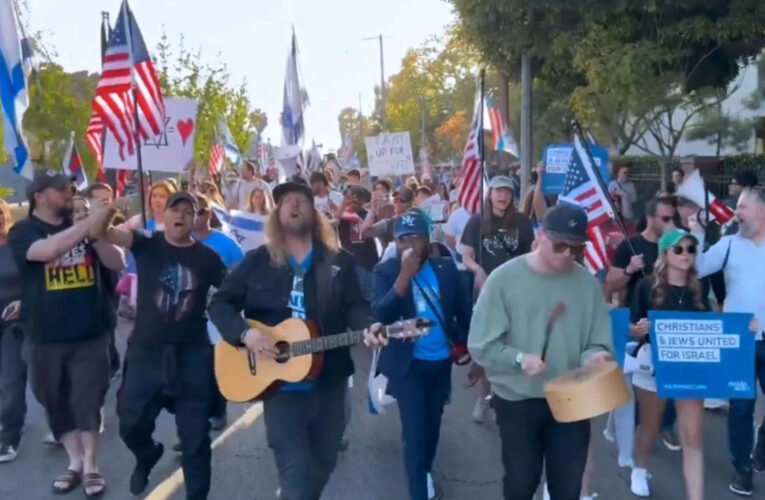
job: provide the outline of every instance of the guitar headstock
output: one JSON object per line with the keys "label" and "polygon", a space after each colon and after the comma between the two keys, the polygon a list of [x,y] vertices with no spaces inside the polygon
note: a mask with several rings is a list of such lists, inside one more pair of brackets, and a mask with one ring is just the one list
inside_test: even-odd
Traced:
{"label": "guitar headstock", "polygon": [[412,339],[425,336],[428,334],[434,323],[424,318],[413,318],[415,319],[401,320],[390,325],[385,328],[386,332],[388,338],[399,339],[403,340]]}

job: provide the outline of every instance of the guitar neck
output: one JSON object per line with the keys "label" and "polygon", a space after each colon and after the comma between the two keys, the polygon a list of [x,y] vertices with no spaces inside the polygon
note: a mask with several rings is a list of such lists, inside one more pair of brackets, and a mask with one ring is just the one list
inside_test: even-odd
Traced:
{"label": "guitar neck", "polygon": [[[363,330],[358,330],[332,335],[315,337],[305,341],[296,342],[291,344],[291,352],[292,356],[296,356],[307,355],[334,349],[351,346],[363,341]],[[400,332],[401,328],[397,326],[391,325],[383,327],[383,336],[389,336]]]}

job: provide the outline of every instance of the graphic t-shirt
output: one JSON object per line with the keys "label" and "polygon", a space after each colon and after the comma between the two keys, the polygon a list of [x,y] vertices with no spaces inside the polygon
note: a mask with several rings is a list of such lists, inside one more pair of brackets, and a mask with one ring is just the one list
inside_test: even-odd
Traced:
{"label": "graphic t-shirt", "polygon": [[476,260],[488,275],[495,269],[509,260],[530,251],[534,238],[533,226],[529,218],[519,213],[514,213],[508,226],[503,219],[492,214],[492,226],[499,228],[490,234],[483,235],[481,229],[481,214],[476,214],[471,217],[464,230],[461,243],[473,249]]}
{"label": "graphic t-shirt", "polygon": [[[437,361],[446,359],[450,357],[450,353],[446,336],[439,320],[439,316],[443,317],[443,313],[440,308],[440,290],[436,275],[430,263],[427,261],[414,278],[412,289],[417,317],[427,318],[433,325],[427,335],[416,340],[414,347],[414,358],[429,361]],[[430,303],[439,309],[436,313]],[[428,299],[423,295],[428,293]]]}
{"label": "graphic t-shirt", "polygon": [[218,287],[226,274],[226,268],[216,252],[199,241],[190,246],[178,247],[167,242],[162,231],[156,231],[150,234],[144,231],[135,231],[131,251],[135,257],[138,273],[138,290],[135,328],[130,343],[208,343],[206,310],[209,287]]}
{"label": "graphic t-shirt", "polygon": [[653,271],[653,267],[658,257],[658,244],[654,242],[650,242],[640,234],[620,244],[615,253],[613,262],[613,266],[622,269],[626,269],[633,255],[632,249],[633,247],[636,255],[643,254],[643,261],[645,266],[644,271],[638,271],[631,275],[626,286],[625,300],[624,305],[629,306],[632,304],[634,291],[637,284],[643,276],[650,276]]}
{"label": "graphic t-shirt", "polygon": [[[298,263],[294,256],[289,256],[289,263],[293,270],[293,283],[289,301],[289,306],[292,311],[292,317],[305,320],[307,317],[307,310],[305,298],[304,281],[305,275],[310,269],[313,263],[314,254],[312,249],[302,262]],[[285,391],[303,391],[312,389],[315,385],[314,381],[303,381],[305,382],[289,383],[285,384],[281,389]]]}
{"label": "graphic t-shirt", "polygon": [[364,238],[362,232],[363,224],[367,214],[366,210],[362,209],[358,212],[344,212],[338,224],[338,233],[342,248],[353,255],[356,265],[372,271],[379,258],[375,241],[373,237]]}
{"label": "graphic t-shirt", "polygon": [[97,256],[90,242],[86,240],[79,243],[59,258],[47,263],[28,261],[26,257],[28,250],[36,241],[47,238],[71,227],[71,222],[67,221],[59,225],[51,225],[34,216],[29,217],[13,226],[9,235],[9,244],[24,279],[22,302],[22,313],[29,323],[31,336],[39,342],[58,342],[90,339],[98,336],[106,331],[108,321],[105,317],[104,300],[99,292]]}

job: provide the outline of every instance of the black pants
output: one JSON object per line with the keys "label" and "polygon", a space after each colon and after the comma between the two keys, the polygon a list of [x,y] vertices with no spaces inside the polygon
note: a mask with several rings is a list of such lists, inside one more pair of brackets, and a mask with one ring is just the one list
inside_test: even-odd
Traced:
{"label": "black pants", "polygon": [[433,361],[413,360],[409,373],[401,380],[396,380],[392,394],[398,402],[404,445],[404,457],[410,500],[428,500],[426,476],[431,471],[438,444],[443,410],[451,392],[451,359],[442,361]]}
{"label": "black pants", "polygon": [[279,476],[282,500],[318,500],[329,478],[335,467],[341,439],[345,428],[345,398],[347,390],[347,377],[319,379],[316,387],[307,391],[281,391],[264,400],[264,417],[268,445],[273,451]]}
{"label": "black pants", "polygon": [[0,320],[0,427],[0,445],[10,445],[18,449],[26,413],[27,367],[22,355],[23,338],[24,334],[22,324],[18,322],[4,322]]}
{"label": "black pants", "polygon": [[545,399],[534,399],[515,401],[504,400],[494,395],[493,402],[502,443],[502,459],[505,471],[503,482],[504,500],[532,500],[540,481],[544,463],[551,500],[579,500],[583,473],[585,468],[590,435],[590,420],[572,423],[559,423],[555,421]]}
{"label": "black pants", "polygon": [[139,462],[145,462],[152,453],[155,443],[152,437],[156,419],[163,408],[175,413],[177,430],[182,450],[182,465],[188,500],[203,500],[207,498],[210,486],[211,464],[211,445],[209,435],[209,420],[214,399],[214,388],[209,375],[213,361],[213,348],[209,345],[166,345],[153,348],[130,346],[126,353],[122,385],[118,394],[118,411],[120,436]]}

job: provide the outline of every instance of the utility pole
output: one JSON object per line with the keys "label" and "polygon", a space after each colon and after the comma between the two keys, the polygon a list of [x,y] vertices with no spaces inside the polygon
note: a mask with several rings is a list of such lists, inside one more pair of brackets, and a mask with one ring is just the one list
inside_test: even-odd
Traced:
{"label": "utility pole", "polygon": [[362,40],[379,40],[380,60],[381,84],[380,83],[381,106],[381,118],[383,133],[387,130],[386,96],[386,90],[385,79],[384,64],[383,35],[381,34],[376,37],[366,38]]}
{"label": "utility pole", "polygon": [[521,183],[521,198],[522,200],[529,188],[528,181],[531,173],[532,165],[533,146],[532,125],[532,88],[531,59],[529,55],[522,55],[522,69],[521,82],[522,86],[521,129],[521,171],[520,175]]}
{"label": "utility pole", "polygon": [[425,111],[426,101],[424,97],[420,95],[419,99],[420,103],[421,119],[421,127],[420,148],[425,147],[426,143],[426,115]]}

